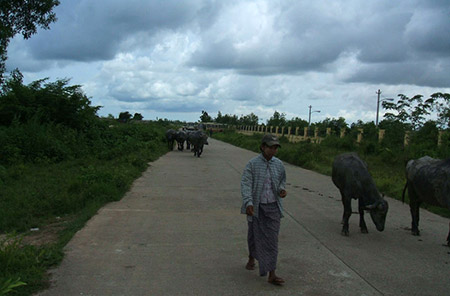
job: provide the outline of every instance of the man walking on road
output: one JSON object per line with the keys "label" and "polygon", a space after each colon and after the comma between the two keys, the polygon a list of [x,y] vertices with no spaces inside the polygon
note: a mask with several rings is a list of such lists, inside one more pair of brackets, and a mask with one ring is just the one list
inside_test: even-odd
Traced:
{"label": "man walking on road", "polygon": [[241,210],[241,213],[247,215],[248,227],[248,237],[249,259],[245,268],[251,270],[255,269],[255,260],[257,260],[259,265],[259,272],[262,277],[269,273],[268,282],[277,285],[282,285],[285,281],[275,274],[278,252],[278,237],[280,226],[280,220],[283,215],[283,211],[281,199],[288,195],[285,189],[286,177],[285,169],[281,160],[275,157],[278,149],[281,146],[277,137],[273,135],[268,134],[263,137],[260,147],[262,153],[249,161],[244,170],[241,181],[241,193],[243,202]]}

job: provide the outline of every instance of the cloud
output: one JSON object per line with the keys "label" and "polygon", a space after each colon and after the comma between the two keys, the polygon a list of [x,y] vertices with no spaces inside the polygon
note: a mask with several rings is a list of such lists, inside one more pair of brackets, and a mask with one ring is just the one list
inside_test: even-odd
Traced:
{"label": "cloud", "polygon": [[310,104],[323,111],[313,117],[320,119],[327,115],[347,114],[353,118],[364,114],[368,118],[373,115],[375,91],[380,88],[389,96],[414,90],[415,94],[436,91],[450,91],[450,82],[447,78],[450,67],[450,6],[447,1],[389,0],[373,1],[348,0],[344,1],[248,0],[217,1],[201,0],[179,1],[109,0],[81,1],[63,1],[56,9],[58,21],[50,26],[50,31],[41,30],[29,40],[14,39],[9,46],[8,69],[20,68],[29,78],[68,77],[83,88],[93,101],[104,106],[103,112],[125,108],[144,114],[185,114],[197,118],[202,109],[214,114],[219,110],[224,114],[247,114],[258,111],[263,118],[269,118],[275,110],[286,113],[288,117],[308,118],[307,108]]}
{"label": "cloud", "polygon": [[447,76],[450,68],[450,59],[446,60],[440,61],[435,61],[435,64],[422,61],[417,62],[393,63],[385,63],[366,65],[363,66],[350,77],[347,81],[350,82],[368,82],[376,84],[388,84],[392,85],[401,84],[408,84],[420,86],[428,86],[440,88],[446,88],[450,87],[450,81]]}
{"label": "cloud", "polygon": [[416,10],[410,21],[405,28],[405,40],[408,45],[418,53],[422,55],[420,57],[426,59],[427,55],[431,55],[432,58],[439,57],[450,57],[450,6],[448,2],[446,6],[429,9]]}
{"label": "cloud", "polygon": [[[153,35],[161,30],[175,30],[191,20],[195,15],[199,5],[196,1],[186,2],[181,2],[173,0],[157,1],[146,1],[130,0],[125,3],[119,0],[97,1],[68,1],[56,8],[55,12],[58,18],[57,23],[51,25],[51,30],[39,32],[39,38],[33,38],[30,43],[31,51],[36,59],[57,59],[77,61],[87,61],[110,60],[118,53],[121,43],[126,41],[131,36],[139,34],[147,39],[151,39]],[[147,40],[143,45],[149,45]]]}

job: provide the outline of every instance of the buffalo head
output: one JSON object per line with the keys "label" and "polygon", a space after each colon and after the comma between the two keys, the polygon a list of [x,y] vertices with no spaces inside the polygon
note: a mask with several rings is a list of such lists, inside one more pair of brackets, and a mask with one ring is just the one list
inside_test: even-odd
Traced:
{"label": "buffalo head", "polygon": [[364,208],[369,211],[370,211],[370,216],[378,231],[382,231],[384,230],[386,218],[388,210],[388,204],[386,200],[382,199],[379,200],[373,204],[369,205]]}

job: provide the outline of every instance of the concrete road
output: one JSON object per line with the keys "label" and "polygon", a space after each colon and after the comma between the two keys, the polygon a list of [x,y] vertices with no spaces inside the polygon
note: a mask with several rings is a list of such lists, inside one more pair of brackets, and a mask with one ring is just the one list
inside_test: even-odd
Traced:
{"label": "concrete road", "polygon": [[52,271],[52,287],[38,295],[410,295],[450,295],[450,249],[444,245],[449,225],[449,220],[421,210],[421,237],[410,236],[410,217],[408,205],[387,198],[390,206],[385,232],[378,232],[367,214],[368,234],[359,233],[359,216],[354,214],[350,219],[350,237],[345,237],[340,234],[343,209],[338,192],[328,177],[287,164],[288,195],[285,199],[286,216],[282,220],[279,244],[279,257],[277,273],[287,281],[283,287],[271,285],[255,271],[249,271],[244,268],[247,257],[245,216],[241,215],[240,179],[245,163],[257,154],[211,139],[204,153],[199,159],[189,152],[172,151],[151,164],[147,171],[136,181],[131,189],[121,201],[108,204],[79,231],[66,247],[66,257],[58,268]]}

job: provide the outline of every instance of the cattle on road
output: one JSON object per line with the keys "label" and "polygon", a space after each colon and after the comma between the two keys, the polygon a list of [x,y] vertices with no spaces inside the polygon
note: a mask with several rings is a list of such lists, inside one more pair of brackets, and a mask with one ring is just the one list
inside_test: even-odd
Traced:
{"label": "cattle on road", "polygon": [[380,194],[368,170],[366,163],[360,159],[356,153],[345,153],[335,157],[332,167],[332,181],[339,190],[341,194],[344,211],[342,222],[343,226],[341,234],[349,236],[349,219],[352,213],[351,202],[352,199],[357,199],[360,217],[360,221],[359,225],[362,233],[368,233],[367,227],[364,218],[364,210],[370,211],[370,216],[378,231],[384,231],[385,222],[388,209],[388,203]]}
{"label": "cattle on road", "polygon": [[183,151],[184,149],[184,142],[186,141],[187,137],[187,133],[184,131],[180,131],[182,130],[178,131],[177,131],[175,135],[175,139],[177,143],[177,147],[179,151]]}
{"label": "cattle on road", "polygon": [[208,145],[207,138],[209,137],[202,131],[197,131],[189,133],[188,140],[193,146],[194,154],[194,156],[200,157],[201,153],[202,155],[204,145]]}
{"label": "cattle on road", "polygon": [[176,135],[176,131],[172,129],[168,129],[166,132],[166,139],[168,143],[168,148],[171,152],[173,149],[173,147]]}
{"label": "cattle on road", "polygon": [[[435,159],[427,156],[414,160],[410,160],[406,166],[406,177],[407,181],[402,196],[403,203],[404,201],[406,187],[408,190],[409,202],[412,221],[412,225],[411,230],[413,235],[420,235],[419,226],[419,211],[421,203],[424,202],[427,204],[435,206],[444,207],[450,209],[450,158],[445,160]],[[449,232],[447,238],[447,245],[450,246],[450,222],[449,224]]]}

